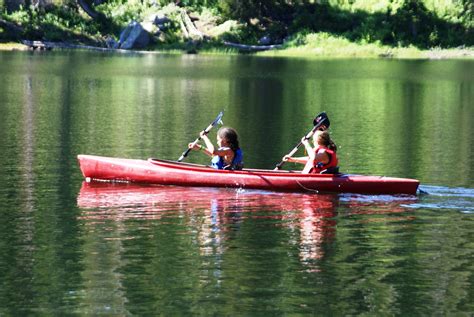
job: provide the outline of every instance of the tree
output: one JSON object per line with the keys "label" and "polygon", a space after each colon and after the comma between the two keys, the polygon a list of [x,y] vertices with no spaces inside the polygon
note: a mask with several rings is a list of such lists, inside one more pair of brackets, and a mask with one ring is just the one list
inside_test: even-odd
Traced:
{"label": "tree", "polygon": [[107,19],[105,15],[103,13],[96,11],[94,7],[95,1],[91,0],[78,0],[77,2],[78,4],[92,19],[97,20],[100,22],[105,22]]}
{"label": "tree", "polygon": [[261,20],[269,19],[270,20],[282,20],[287,16],[292,6],[284,0],[221,0],[219,5],[224,14],[233,19],[236,19],[247,22],[255,18]]}

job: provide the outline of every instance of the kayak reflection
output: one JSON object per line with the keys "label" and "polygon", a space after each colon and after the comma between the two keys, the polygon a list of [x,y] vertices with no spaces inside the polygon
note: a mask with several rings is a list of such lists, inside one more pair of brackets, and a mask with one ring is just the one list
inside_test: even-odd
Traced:
{"label": "kayak reflection", "polygon": [[[371,196],[342,194],[313,194],[273,192],[267,191],[218,188],[167,186],[148,186],[125,183],[115,183],[83,182],[77,201],[78,205],[82,210],[80,218],[85,221],[86,225],[96,226],[105,221],[119,222],[136,221],[147,221],[146,225],[155,221],[165,224],[177,225],[176,219],[180,219],[178,231],[192,236],[198,242],[200,255],[223,255],[232,244],[232,240],[243,238],[240,232],[243,225],[257,227],[261,230],[270,230],[275,231],[275,227],[283,227],[289,234],[288,244],[294,244],[298,252],[300,261],[314,270],[318,270],[315,260],[321,259],[336,239],[336,225],[341,221],[354,221],[353,216],[360,217],[359,224],[369,221],[390,220],[400,221],[398,217],[379,217],[380,214],[400,213],[412,210],[403,205],[415,201],[414,196]],[[412,217],[403,215],[406,218]]]}
{"label": "kayak reflection", "polygon": [[170,186],[146,186],[134,184],[83,182],[77,201],[78,205],[82,210],[80,218],[92,224],[106,220],[122,221],[133,220],[153,220],[163,221],[180,215],[188,219],[187,224],[193,232],[197,233],[201,254],[209,255],[224,252],[226,240],[235,238],[235,233],[246,219],[259,220],[272,226],[284,226],[295,236],[291,240],[297,243],[302,260],[320,258],[322,255],[320,245],[329,239],[334,238],[336,222],[335,217],[339,196],[335,194],[317,194],[283,193],[253,190]]}
{"label": "kayak reflection", "polygon": [[[302,206],[315,209],[333,209],[334,203],[339,197],[335,194],[311,194],[271,192],[267,191],[218,188],[167,186],[150,186],[125,183],[115,183],[83,182],[78,198],[78,206],[87,209],[87,217],[101,219],[113,216],[100,211],[112,208],[116,211],[112,218],[119,220],[130,218],[140,218],[147,219],[164,217],[167,211],[178,210],[183,211],[210,208],[217,209],[223,213],[229,213],[261,211],[266,211],[266,215],[259,213],[257,217],[275,217],[270,211],[290,211],[301,210]],[[285,213],[282,217],[293,217]]]}

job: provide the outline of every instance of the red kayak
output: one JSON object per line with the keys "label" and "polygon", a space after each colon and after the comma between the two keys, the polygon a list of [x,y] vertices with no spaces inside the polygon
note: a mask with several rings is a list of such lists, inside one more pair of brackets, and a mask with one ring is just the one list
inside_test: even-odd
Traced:
{"label": "red kayak", "polygon": [[246,169],[238,171],[224,170],[217,170],[207,166],[195,164],[170,161],[151,158],[147,160],[114,158],[88,155],[78,155],[78,159],[82,173],[87,181],[111,181],[167,185],[214,187],[227,187],[281,191],[304,192],[327,192],[373,194],[416,194],[420,181],[412,179],[387,177],[383,176],[371,176],[340,174],[303,174],[298,171],[279,171],[259,169]]}

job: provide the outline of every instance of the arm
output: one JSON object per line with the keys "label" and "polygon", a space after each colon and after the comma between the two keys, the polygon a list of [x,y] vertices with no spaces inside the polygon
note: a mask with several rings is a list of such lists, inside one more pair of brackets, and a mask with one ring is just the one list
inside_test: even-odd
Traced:
{"label": "arm", "polygon": [[285,155],[282,160],[285,162],[292,162],[302,164],[307,164],[309,160],[310,161],[314,160],[315,158],[315,151],[311,146],[308,141],[308,140],[306,136],[302,138],[301,142],[305,147],[306,150],[308,154],[308,156],[300,157],[292,157],[289,155]]}
{"label": "arm", "polygon": [[189,143],[188,147],[193,150],[199,151],[200,150],[201,150],[207,155],[212,157],[214,152],[214,147],[212,143],[204,132],[201,132],[200,136],[202,140],[204,140],[206,147],[204,147],[201,145],[193,143]]}
{"label": "arm", "polygon": [[212,151],[213,155],[222,156],[227,156],[232,158],[233,160],[233,157],[235,154],[232,149],[228,148],[221,148],[223,149],[214,150],[213,153]]}
{"label": "arm", "polygon": [[195,144],[194,145],[191,143],[187,146],[193,150],[198,151],[200,150],[207,155],[212,157],[213,156],[211,152],[205,147],[201,146],[203,145]]}
{"label": "arm", "polygon": [[302,164],[306,164],[309,159],[309,157],[308,156],[300,157],[291,157],[287,155],[285,155],[282,160],[286,162],[290,162]]}
{"label": "arm", "polygon": [[210,140],[207,136],[207,135],[202,133],[201,136],[205,143],[207,148],[205,152],[209,155],[212,156],[229,156],[233,158],[234,154],[233,150],[232,149],[225,147],[227,148],[218,149],[216,150],[214,146]]}
{"label": "arm", "polygon": [[201,137],[204,141],[207,148],[207,151],[212,155],[214,152],[214,146],[207,136],[207,134],[201,132]]}
{"label": "arm", "polygon": [[301,142],[305,147],[306,151],[308,154],[308,159],[310,160],[314,160],[315,158],[316,152],[315,154],[315,149],[313,149],[306,138],[307,137],[304,137]]}

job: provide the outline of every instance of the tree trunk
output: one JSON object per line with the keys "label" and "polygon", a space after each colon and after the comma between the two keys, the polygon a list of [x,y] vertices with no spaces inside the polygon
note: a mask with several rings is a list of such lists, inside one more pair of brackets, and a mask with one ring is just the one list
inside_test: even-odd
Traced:
{"label": "tree trunk", "polygon": [[105,15],[101,14],[103,13],[98,12],[85,0],[79,0],[77,1],[79,5],[86,13],[88,15],[93,19],[96,20],[105,21],[106,19]]}

